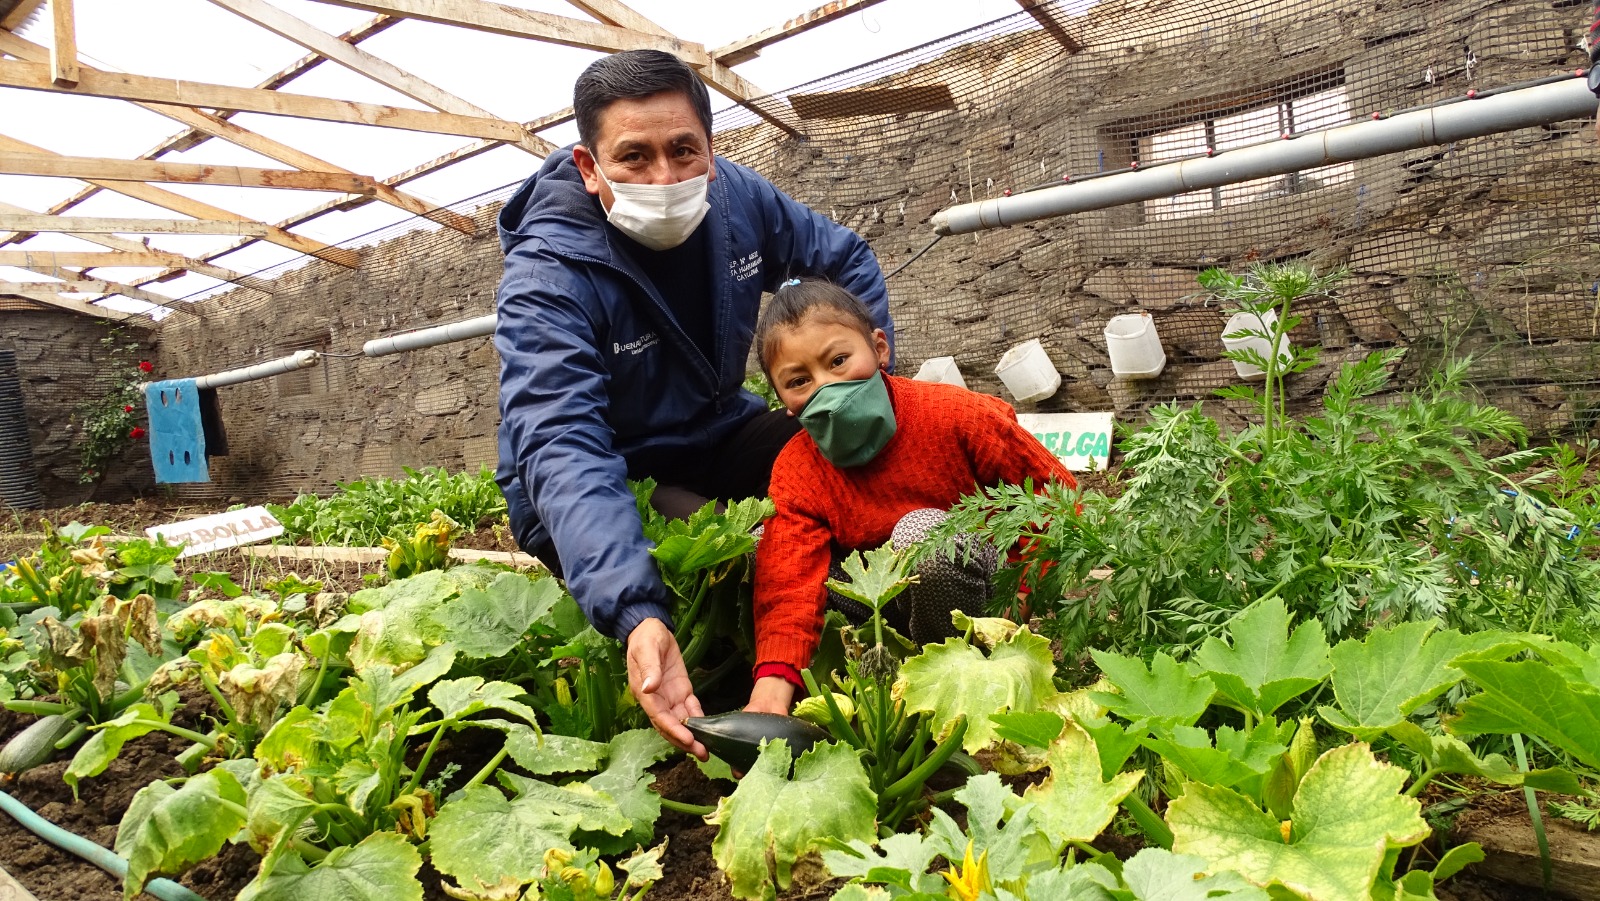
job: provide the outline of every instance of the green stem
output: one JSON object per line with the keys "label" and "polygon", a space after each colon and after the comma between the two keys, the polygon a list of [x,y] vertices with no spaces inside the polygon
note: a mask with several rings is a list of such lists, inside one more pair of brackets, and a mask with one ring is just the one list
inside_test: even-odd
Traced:
{"label": "green stem", "polygon": [[662,797],[659,802],[663,809],[685,814],[701,816],[706,816],[715,812],[716,808],[711,806],[696,805],[672,800]]}
{"label": "green stem", "polygon": [[289,848],[303,857],[315,863],[323,860],[328,856],[329,852],[302,839],[292,838],[289,842]]}
{"label": "green stem", "polygon": [[463,790],[483,784],[487,779],[499,766],[505,760],[509,753],[508,747],[503,747],[498,753],[463,786]]}
{"label": "green stem", "polygon": [[412,793],[418,786],[436,750],[447,730],[446,724],[454,724],[455,720],[446,720],[438,723],[433,736],[423,755],[409,780],[401,793],[403,795]]}
{"label": "green stem", "polygon": [[832,691],[820,689],[810,669],[801,669],[801,675],[810,695],[822,697],[830,713],[829,729],[838,740],[846,742],[853,748],[862,749],[863,745],[861,738],[851,726],[834,699]]}
{"label": "green stem", "polygon": [[202,682],[207,691],[211,695],[228,723],[236,723],[238,719],[233,708],[224,698],[215,682],[208,673],[201,671]]}
{"label": "green stem", "polygon": [[1075,840],[1068,841],[1070,845],[1083,853],[1090,859],[1101,857],[1103,853],[1088,843],[1081,840]]}
{"label": "green stem", "polygon": [[703,579],[699,579],[697,583],[695,594],[686,613],[678,625],[678,630],[674,635],[675,642],[681,647],[689,637],[708,591],[708,583]]}
{"label": "green stem", "polygon": [[[1541,814],[1534,789],[1524,785],[1524,795],[1540,854],[1543,888],[1546,895],[1550,892],[1553,882],[1552,863],[1548,838],[1543,825]],[[1529,772],[1529,764],[1521,733],[1511,733],[1517,757],[1519,769],[1524,773]]]}
{"label": "green stem", "polygon": [[1411,786],[1406,790],[1404,794],[1414,798],[1419,796],[1421,792],[1442,770],[1435,767],[1427,767]]}
{"label": "green stem", "polygon": [[317,675],[313,683],[310,691],[305,697],[308,704],[314,704],[319,690],[322,684],[329,665],[329,660],[332,655],[332,644],[330,640],[327,652],[322,656]]}
{"label": "green stem", "polygon": [[208,735],[160,721],[141,718],[137,718],[131,721],[130,725],[143,725],[148,726],[155,730],[163,731],[215,749],[220,741],[220,736]]}

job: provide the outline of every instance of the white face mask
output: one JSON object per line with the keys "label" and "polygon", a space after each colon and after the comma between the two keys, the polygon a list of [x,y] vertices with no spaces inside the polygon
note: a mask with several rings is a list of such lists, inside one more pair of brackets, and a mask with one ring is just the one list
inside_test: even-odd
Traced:
{"label": "white face mask", "polygon": [[679,247],[697,227],[710,209],[706,197],[708,189],[709,173],[671,185],[616,183],[609,181],[597,161],[594,167],[601,180],[610,188],[614,199],[607,216],[609,222],[629,237],[648,248],[659,251]]}

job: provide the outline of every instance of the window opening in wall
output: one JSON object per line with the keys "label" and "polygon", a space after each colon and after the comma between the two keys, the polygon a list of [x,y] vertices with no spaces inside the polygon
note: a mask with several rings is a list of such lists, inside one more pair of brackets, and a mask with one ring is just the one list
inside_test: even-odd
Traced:
{"label": "window opening in wall", "polygon": [[[1341,70],[1319,72],[1245,94],[1208,98],[1162,114],[1114,124],[1101,130],[1112,146],[1111,158],[1125,157],[1127,162],[1148,165],[1204,154],[1208,148],[1225,151],[1293,134],[1349,123],[1350,107]],[[1229,207],[1289,196],[1352,182],[1355,174],[1354,163],[1343,163],[1237,183],[1144,202],[1130,224],[1177,219],[1212,213]],[[1164,124],[1151,127],[1151,119]]]}

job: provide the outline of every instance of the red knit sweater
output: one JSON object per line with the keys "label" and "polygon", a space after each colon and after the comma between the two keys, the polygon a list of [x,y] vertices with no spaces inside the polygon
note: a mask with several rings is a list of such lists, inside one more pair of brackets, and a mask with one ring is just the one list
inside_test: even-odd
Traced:
{"label": "red knit sweater", "polygon": [[1014,409],[999,398],[948,385],[922,382],[891,376],[886,379],[896,418],[896,433],[876,458],[861,467],[842,469],[826,461],[807,432],[798,433],[780,452],[773,469],[769,493],[777,508],[758,547],[754,607],[757,663],[807,667],[819,641],[826,595],[825,584],[834,545],[845,550],[873,549],[887,543],[899,518],[918,508],[949,509],[963,496],[1000,483],[1017,484],[1030,477],[1040,487],[1052,480],[1075,486],[1071,473],[1031,434],[1019,426]]}

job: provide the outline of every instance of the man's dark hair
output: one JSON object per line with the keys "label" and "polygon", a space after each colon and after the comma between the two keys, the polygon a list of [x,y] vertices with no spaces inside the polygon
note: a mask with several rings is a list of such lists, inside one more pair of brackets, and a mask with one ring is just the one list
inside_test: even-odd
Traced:
{"label": "man's dark hair", "polygon": [[758,317],[754,338],[758,364],[770,379],[769,363],[782,333],[799,326],[808,318],[815,317],[859,330],[871,343],[875,327],[870,313],[863,303],[846,289],[822,279],[807,278],[790,280],[779,287]]}
{"label": "man's dark hair", "polygon": [[590,64],[578,78],[574,88],[574,111],[581,144],[592,151],[600,128],[600,117],[605,108],[615,101],[623,99],[638,99],[665,92],[677,92],[687,97],[704,127],[708,140],[712,131],[712,116],[707,88],[691,68],[676,56],[659,50],[630,50],[605,56]]}

